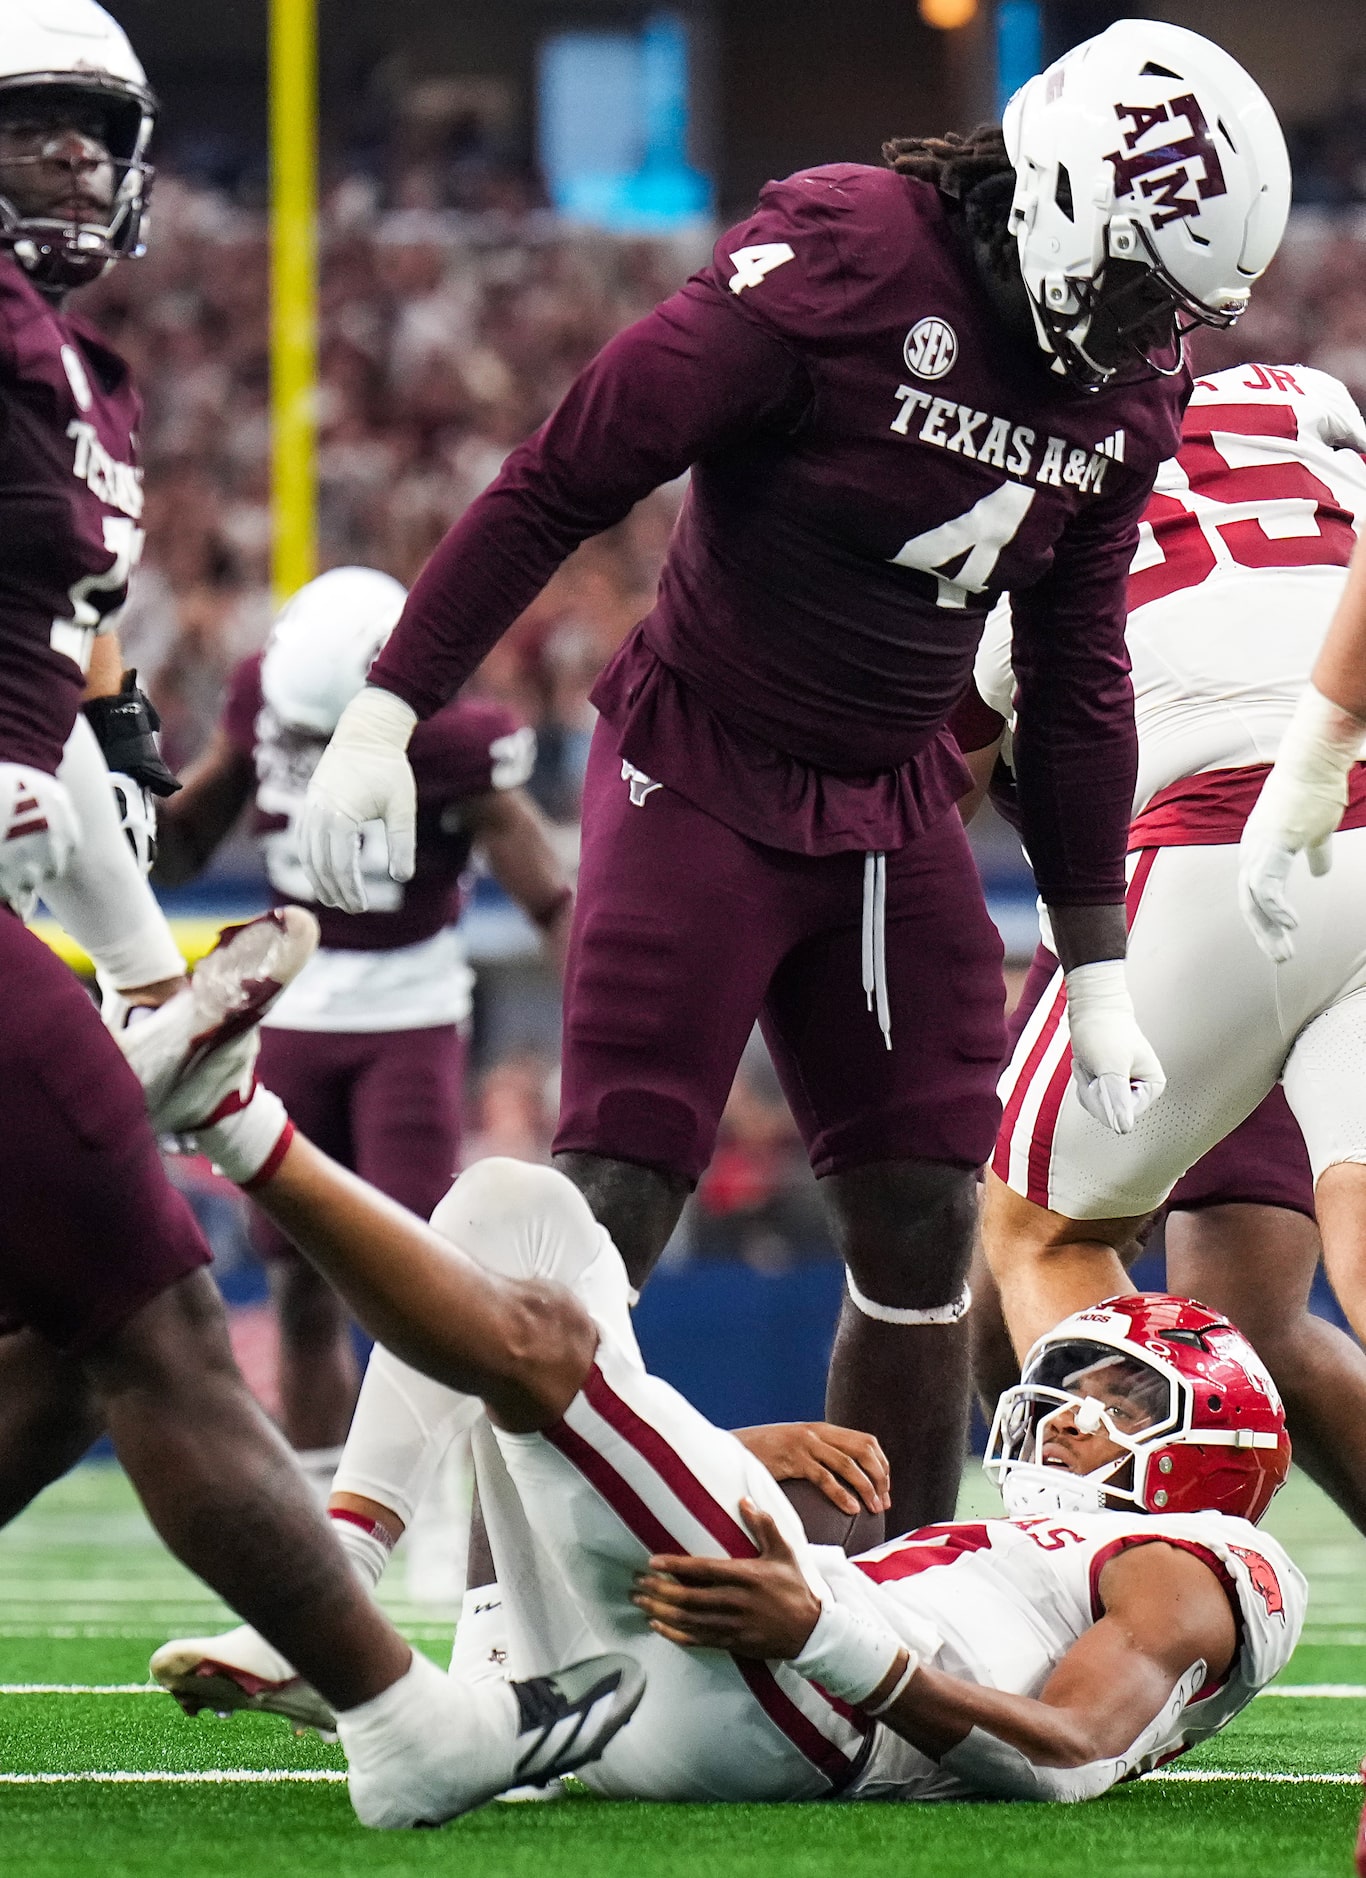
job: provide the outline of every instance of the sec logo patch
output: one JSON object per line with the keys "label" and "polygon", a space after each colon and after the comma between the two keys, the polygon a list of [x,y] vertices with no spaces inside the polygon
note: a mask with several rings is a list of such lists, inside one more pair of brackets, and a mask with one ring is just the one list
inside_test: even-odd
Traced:
{"label": "sec logo patch", "polygon": [[926,380],[938,380],[951,369],[956,360],[958,344],[955,332],[944,320],[932,316],[919,320],[907,333],[903,346],[903,355],[908,371]]}

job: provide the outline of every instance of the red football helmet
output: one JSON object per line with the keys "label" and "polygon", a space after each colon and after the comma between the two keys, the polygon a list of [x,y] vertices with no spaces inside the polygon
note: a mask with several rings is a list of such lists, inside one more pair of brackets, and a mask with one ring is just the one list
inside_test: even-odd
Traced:
{"label": "red football helmet", "polygon": [[[1034,1344],[1026,1359],[1020,1384],[1002,1394],[994,1419],[984,1467],[999,1485],[1010,1515],[1126,1507],[1149,1513],[1224,1512],[1256,1522],[1286,1478],[1292,1454],[1282,1405],[1274,1383],[1251,1345],[1227,1319],[1186,1298],[1159,1294],[1134,1294],[1110,1299],[1067,1318]],[[1083,1476],[1043,1460],[1043,1444],[1063,1410],[1081,1434],[1104,1432],[1124,1453]]]}

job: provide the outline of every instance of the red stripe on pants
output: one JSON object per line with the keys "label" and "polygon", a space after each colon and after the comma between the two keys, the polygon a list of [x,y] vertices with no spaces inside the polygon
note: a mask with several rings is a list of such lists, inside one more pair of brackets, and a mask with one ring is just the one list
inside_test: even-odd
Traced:
{"label": "red stripe on pants", "polygon": [[[665,1485],[710,1532],[713,1527],[695,1511],[690,1501],[707,1504],[718,1522],[730,1525],[744,1549],[729,1556],[756,1557],[757,1547],[657,1432],[615,1394],[595,1364],[582,1392],[592,1408],[658,1472]],[[635,1537],[653,1553],[687,1554],[688,1548],[669,1531],[620,1472],[582,1435],[562,1421],[543,1431],[545,1439],[571,1462]],[[854,1760],[826,1736],[780,1687],[770,1666],[757,1659],[732,1657],[735,1666],[764,1712],[810,1762],[837,1786],[848,1780],[854,1768]],[[872,1727],[865,1717],[850,1711],[845,1719],[865,1733]],[[647,1447],[636,1444],[637,1431],[648,1437]]]}

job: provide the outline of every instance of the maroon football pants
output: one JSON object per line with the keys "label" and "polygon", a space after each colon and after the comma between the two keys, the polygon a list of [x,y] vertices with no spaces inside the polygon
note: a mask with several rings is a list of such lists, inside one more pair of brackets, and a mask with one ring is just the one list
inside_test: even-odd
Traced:
{"label": "maroon football pants", "polygon": [[892,1046],[889,1051],[862,989],[864,856],[856,852],[814,857],[756,844],[662,786],[631,790],[610,726],[598,724],[585,783],[581,867],[565,994],[562,1101],[556,1147],[670,1170],[694,1181],[705,1168],[742,1051],[758,1019],[815,1172],[822,1176],[872,1162],[916,1157],[974,1169],[990,1155],[1000,1114],[995,1086],[1004,1047],[1002,953],[960,819],[952,810],[886,862],[886,951]]}
{"label": "maroon football pants", "polygon": [[139,1083],[76,977],[7,907],[0,910],[0,1189],[0,1319],[7,1330],[26,1324],[65,1353],[80,1355],[127,1322],[142,1306],[211,1258],[187,1200],[166,1179]]}
{"label": "maroon football pants", "polygon": [[[279,1095],[298,1127],[325,1153],[422,1218],[427,1219],[454,1179],[460,1154],[464,1045],[456,1025],[446,1025],[396,1031],[330,1032],[263,1027],[258,1072],[262,1081]],[[263,1257],[298,1257],[290,1241],[262,1215],[254,1216],[252,1237]]]}

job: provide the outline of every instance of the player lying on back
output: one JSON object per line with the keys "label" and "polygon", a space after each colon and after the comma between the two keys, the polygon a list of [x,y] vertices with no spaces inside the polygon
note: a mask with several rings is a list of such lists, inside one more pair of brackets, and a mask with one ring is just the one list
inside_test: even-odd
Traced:
{"label": "player lying on back", "polygon": [[[1012,1518],[927,1527],[850,1561],[834,1548],[811,1548],[778,1484],[745,1448],[644,1368],[629,1320],[630,1283],[617,1250],[576,1191],[557,1171],[491,1158],[463,1173],[427,1227],[392,1207],[295,1134],[277,1099],[241,1081],[239,1059],[225,1069],[211,1061],[176,1093],[178,1121],[207,1113],[199,1142],[293,1236],[386,1347],[464,1396],[488,1533],[509,1618],[509,1674],[520,1678],[605,1649],[618,1664],[584,1700],[584,1729],[605,1745],[582,1778],[602,1796],[686,1800],[1011,1797],[1081,1800],[1168,1759],[1220,1729],[1287,1663],[1302,1624],[1306,1589],[1293,1564],[1254,1524],[1285,1477],[1291,1455],[1279,1398],[1254,1352],[1228,1322],[1183,1299],[1129,1296],[1081,1314],[1041,1340],[997,1412],[988,1465],[1001,1481]],[[462,1766],[470,1808],[537,1773],[536,1753],[517,1746],[524,1709],[501,1676],[462,1683],[476,1721]],[[384,1777],[351,1775],[356,1811],[370,1825],[420,1821],[434,1749],[418,1729]],[[349,1753],[354,1717],[337,1722]]]}
{"label": "player lying on back", "polygon": [[[1287,728],[1345,580],[1357,521],[1366,510],[1365,424],[1342,385],[1313,370],[1244,366],[1196,382],[1178,457],[1161,472],[1131,577],[1127,637],[1134,666],[1140,759],[1131,836],[1129,981],[1136,1008],[1169,1078],[1163,1105],[1122,1138],[1099,1126],[1080,1104],[1073,1082],[1064,986],[1055,978],[1026,1024],[1001,1086],[1005,1120],[987,1183],[984,1240],[1017,1352],[1064,1315],[1124,1287],[1117,1253],[1193,1164],[1256,1109],[1279,1080],[1309,1151],[1325,1265],[1358,1335],[1366,1328],[1366,1277],[1358,1258],[1366,1196],[1366,968],[1359,937],[1366,924],[1366,770],[1355,770],[1335,872],[1304,889],[1304,943],[1289,964],[1273,965],[1238,918],[1235,889],[1242,826]],[[978,656],[978,691],[1006,718],[1011,710],[1008,626]]]}

